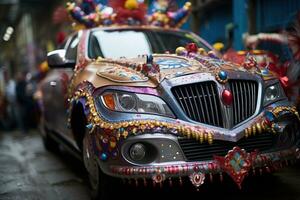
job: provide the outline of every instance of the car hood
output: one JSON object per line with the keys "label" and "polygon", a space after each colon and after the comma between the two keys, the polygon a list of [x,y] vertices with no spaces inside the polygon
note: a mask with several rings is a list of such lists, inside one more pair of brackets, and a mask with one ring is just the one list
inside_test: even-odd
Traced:
{"label": "car hood", "polygon": [[87,67],[87,71],[97,75],[95,80],[93,81],[95,86],[112,85],[144,86],[149,87],[156,87],[165,79],[170,79],[191,74],[200,73],[208,73],[215,74],[220,71],[223,71],[231,73],[241,73],[260,74],[265,79],[269,79],[274,78],[273,74],[269,72],[266,74],[261,73],[261,69],[254,67],[250,69],[246,69],[240,65],[225,61],[221,59],[207,56],[187,57],[189,56],[180,56],[172,54],[155,54],[150,60],[148,56],[143,56],[136,58],[129,59],[125,58],[117,59],[118,60],[100,58],[93,62]]}

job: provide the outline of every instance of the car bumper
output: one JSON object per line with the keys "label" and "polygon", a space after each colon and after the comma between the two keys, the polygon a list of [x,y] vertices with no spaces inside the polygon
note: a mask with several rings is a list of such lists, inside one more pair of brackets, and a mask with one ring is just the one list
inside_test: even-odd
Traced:
{"label": "car bumper", "polygon": [[115,177],[132,180],[137,180],[141,179],[145,181],[150,178],[155,183],[161,183],[166,180],[171,181],[179,178],[180,181],[182,177],[189,177],[193,185],[198,186],[202,185],[208,177],[211,182],[213,178],[219,178],[222,182],[223,178],[223,173],[227,173],[237,184],[240,187],[244,177],[245,177],[249,174],[260,174],[264,172],[270,172],[275,171],[291,163],[293,163],[300,158],[300,150],[295,146],[288,149],[274,152],[265,153],[251,152],[247,152],[245,157],[241,156],[239,162],[245,163],[239,167],[235,167],[232,161],[237,162],[233,160],[236,155],[241,155],[243,150],[236,147],[232,150],[224,157],[216,157],[212,160],[195,162],[179,162],[155,164],[144,166],[124,166],[112,165],[107,168],[107,173],[112,176]]}

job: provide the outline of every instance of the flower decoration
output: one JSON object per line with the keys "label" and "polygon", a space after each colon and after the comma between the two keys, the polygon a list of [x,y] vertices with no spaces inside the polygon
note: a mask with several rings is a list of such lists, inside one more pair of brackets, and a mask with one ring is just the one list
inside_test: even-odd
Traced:
{"label": "flower decoration", "polygon": [[115,13],[115,23],[119,24],[132,25],[141,25],[146,24],[146,20],[147,6],[143,3],[141,3],[136,0],[110,0],[109,4],[113,9]]}
{"label": "flower decoration", "polygon": [[258,66],[257,63],[257,62],[254,56],[249,54],[246,56],[246,59],[244,63],[242,64],[245,69],[248,70],[252,69]]}
{"label": "flower decoration", "polygon": [[82,0],[82,3],[79,5],[73,2],[68,2],[66,5],[67,10],[72,18],[73,18],[75,22],[87,28],[95,27],[97,26],[104,25],[108,25],[112,24],[112,16],[113,16],[108,7],[102,4],[95,0]]}
{"label": "flower decoration", "polygon": [[107,26],[115,24],[122,25],[151,25],[163,27],[167,28],[172,27],[177,28],[181,26],[186,20],[191,11],[191,3],[187,2],[183,7],[177,10],[171,9],[171,5],[168,0],[159,0],[154,3],[160,6],[155,6],[154,12],[147,17],[147,8],[146,4],[137,0],[113,0],[109,1],[108,6],[106,6],[100,3],[99,0],[82,0],[80,4],[73,2],[69,2],[66,4],[67,10],[70,15],[78,25],[83,25],[84,28],[90,28],[100,26]]}
{"label": "flower decoration", "polygon": [[191,11],[191,3],[189,2],[185,3],[185,5],[181,8],[176,11],[170,11],[169,6],[171,5],[168,0],[161,0],[156,2],[157,5],[155,9],[153,14],[149,16],[149,22],[151,25],[163,27],[172,27],[177,28],[181,26],[187,19]]}

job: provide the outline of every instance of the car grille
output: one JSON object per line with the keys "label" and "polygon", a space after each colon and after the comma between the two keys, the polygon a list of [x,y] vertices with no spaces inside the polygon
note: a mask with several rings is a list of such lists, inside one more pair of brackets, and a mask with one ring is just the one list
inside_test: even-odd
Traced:
{"label": "car grille", "polygon": [[243,80],[229,80],[229,86],[233,95],[233,102],[231,107],[224,109],[232,109],[233,113],[231,127],[225,127],[221,110],[221,102],[217,88],[216,83],[212,81],[202,82],[185,85],[177,86],[172,88],[172,92],[185,114],[191,119],[198,122],[214,126],[226,128],[230,128],[235,125],[243,121],[252,116],[255,112],[257,106],[258,86],[257,82],[253,81]]}
{"label": "car grille", "polygon": [[258,86],[257,82],[253,81],[237,80],[229,80],[229,85],[233,95],[233,107],[232,105],[233,113],[233,121],[234,125],[235,125],[245,120],[254,114],[257,106]]}
{"label": "car grille", "polygon": [[198,161],[209,160],[213,159],[213,155],[221,156],[225,156],[229,150],[233,149],[234,146],[238,146],[243,149],[244,149],[248,152],[252,152],[257,149],[260,152],[266,152],[272,149],[274,145],[274,137],[269,133],[267,134],[262,134],[252,137],[246,139],[244,138],[237,142],[220,141],[218,140],[214,141],[213,144],[201,144],[197,141],[193,139],[182,138],[178,138],[179,143],[188,161]]}

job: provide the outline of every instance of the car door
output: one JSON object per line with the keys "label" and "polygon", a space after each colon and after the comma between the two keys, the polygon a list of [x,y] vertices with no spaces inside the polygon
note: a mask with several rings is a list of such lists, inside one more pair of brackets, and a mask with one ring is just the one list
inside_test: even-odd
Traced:
{"label": "car door", "polygon": [[[67,112],[68,110],[68,89],[72,75],[73,75],[74,69],[75,68],[68,68],[58,69],[56,73],[57,73],[57,77],[56,88],[54,92],[54,96],[53,96],[59,103],[57,104],[56,111],[56,119],[58,120],[57,124],[56,131],[60,133],[67,139],[73,142],[73,136],[69,128],[68,127],[68,118],[69,116]],[[76,62],[77,56],[77,49],[80,37],[80,34],[77,34],[72,37],[70,41],[67,45],[66,48],[66,59],[69,60]]]}
{"label": "car door", "polygon": [[[51,69],[45,81],[45,87],[47,87],[46,91],[48,91],[44,94],[45,108],[45,120],[47,125],[50,126],[50,129],[56,132],[62,137],[70,142],[75,144],[70,130],[68,127],[68,101],[67,103],[68,95],[68,89],[72,75],[73,75],[75,64],[73,67],[69,65],[64,67],[57,68]],[[79,34],[75,34],[70,38],[65,47],[66,50],[65,59],[75,63],[77,57],[77,49],[80,37],[79,38]]]}

